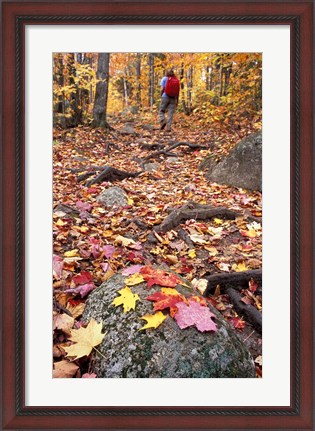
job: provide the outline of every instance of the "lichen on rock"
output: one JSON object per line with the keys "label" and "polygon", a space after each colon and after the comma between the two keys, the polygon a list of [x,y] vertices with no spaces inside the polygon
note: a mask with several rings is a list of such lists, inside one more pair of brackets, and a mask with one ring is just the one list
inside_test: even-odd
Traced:
{"label": "lichen on rock", "polygon": [[[143,321],[139,318],[144,315],[153,313],[153,304],[146,297],[159,290],[160,286],[155,285],[148,289],[145,282],[132,287],[132,291],[140,296],[136,309],[123,314],[122,308],[111,305],[119,290],[125,286],[124,282],[125,278],[120,274],[116,274],[92,292],[87,301],[83,318],[86,322],[92,318],[103,321],[106,334],[103,341],[97,348],[103,356],[96,354],[94,364],[94,371],[99,377],[110,378],[212,378],[231,377],[250,378],[255,376],[255,370],[253,360],[249,352],[234,331],[217,311],[209,303],[209,307],[214,314],[218,330],[214,332],[199,332],[194,326],[181,330],[175,320],[169,315],[157,329],[138,330],[143,326]],[[188,296],[191,292],[185,287],[178,285],[176,289],[182,294]]]}

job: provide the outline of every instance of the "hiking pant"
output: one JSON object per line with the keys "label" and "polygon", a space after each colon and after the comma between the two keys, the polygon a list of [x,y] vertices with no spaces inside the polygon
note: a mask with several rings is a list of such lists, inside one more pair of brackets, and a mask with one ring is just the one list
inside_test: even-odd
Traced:
{"label": "hiking pant", "polygon": [[165,117],[165,113],[168,112],[167,127],[169,130],[171,127],[173,118],[176,106],[176,98],[172,98],[164,95],[165,96],[161,97],[161,102],[159,112],[159,117],[161,124],[165,123],[166,121]]}

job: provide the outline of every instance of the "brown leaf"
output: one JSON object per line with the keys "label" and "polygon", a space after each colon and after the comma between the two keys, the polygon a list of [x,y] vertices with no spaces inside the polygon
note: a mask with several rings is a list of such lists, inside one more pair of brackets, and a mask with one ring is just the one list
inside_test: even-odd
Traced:
{"label": "brown leaf", "polygon": [[76,364],[73,363],[66,360],[62,360],[62,361],[54,363],[53,378],[71,378],[75,375],[79,368]]}

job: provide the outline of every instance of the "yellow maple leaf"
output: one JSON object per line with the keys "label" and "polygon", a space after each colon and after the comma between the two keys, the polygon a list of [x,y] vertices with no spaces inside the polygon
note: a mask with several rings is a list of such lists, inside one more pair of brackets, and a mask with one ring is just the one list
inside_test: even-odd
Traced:
{"label": "yellow maple leaf", "polygon": [[129,287],[126,287],[118,291],[119,292],[121,296],[115,298],[111,304],[116,306],[123,305],[124,311],[124,313],[131,310],[131,309],[135,309],[136,303],[137,300],[141,300],[137,294],[133,294]]}
{"label": "yellow maple leaf", "polygon": [[248,269],[244,263],[245,262],[240,262],[242,263],[234,264],[232,265],[232,269],[237,272],[247,271]]}
{"label": "yellow maple leaf", "polygon": [[191,258],[195,258],[196,256],[196,254],[195,249],[191,249],[188,253],[188,256]]}
{"label": "yellow maple leaf", "polygon": [[88,356],[95,347],[101,343],[105,335],[102,331],[102,327],[103,325],[102,320],[99,324],[92,318],[88,324],[86,328],[82,327],[75,329],[71,330],[71,337],[68,339],[76,343],[72,345],[63,347],[67,354],[67,356],[74,357],[74,360],[84,356]]}
{"label": "yellow maple leaf", "polygon": [[119,245],[121,244],[126,247],[127,247],[132,244],[136,244],[136,242],[132,239],[121,236],[123,235],[118,235],[115,239],[114,243],[115,245]]}
{"label": "yellow maple leaf", "polygon": [[147,324],[146,324],[141,328],[138,330],[142,330],[150,328],[155,328],[155,329],[165,320],[167,316],[165,315],[160,311],[159,311],[153,315],[147,314],[139,318],[147,321]]}
{"label": "yellow maple leaf", "polygon": [[67,223],[62,221],[63,220],[59,219],[58,220],[55,224],[58,226],[63,226],[67,225]]}
{"label": "yellow maple leaf", "polygon": [[221,219],[215,218],[214,217],[214,221],[217,225],[221,225],[223,222]]}
{"label": "yellow maple leaf", "polygon": [[125,280],[125,284],[128,286],[131,286],[139,284],[145,281],[142,275],[138,273],[134,273],[136,274],[133,274]]}
{"label": "yellow maple leaf", "polygon": [[174,288],[170,288],[164,287],[165,288],[161,288],[161,292],[169,296],[178,296],[180,295],[178,291]]}
{"label": "yellow maple leaf", "polygon": [[89,227],[87,226],[73,226],[73,229],[81,233],[85,233],[89,231]]}
{"label": "yellow maple leaf", "polygon": [[64,255],[64,256],[69,257],[73,257],[78,256],[78,249],[73,249],[73,250],[65,252]]}

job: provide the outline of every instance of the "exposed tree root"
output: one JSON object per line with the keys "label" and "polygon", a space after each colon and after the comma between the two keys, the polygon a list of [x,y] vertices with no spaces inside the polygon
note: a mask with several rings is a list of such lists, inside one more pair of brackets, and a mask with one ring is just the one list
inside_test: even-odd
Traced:
{"label": "exposed tree root", "polygon": [[193,150],[202,149],[208,149],[208,146],[196,144],[194,144],[187,142],[178,142],[171,145],[167,147],[157,151],[149,155],[143,159],[142,158],[142,163],[144,163],[151,159],[163,154],[164,155],[169,155],[170,151],[180,146],[187,146],[191,149]]}
{"label": "exposed tree root", "polygon": [[118,145],[115,144],[111,142],[107,142],[105,148],[105,154],[108,155],[110,151],[110,148],[111,146],[116,149],[119,150],[119,149]]}
{"label": "exposed tree root", "polygon": [[193,242],[190,238],[188,234],[184,229],[180,228],[178,230],[178,237],[181,239],[188,245],[189,249],[194,249],[195,247],[194,243]]}
{"label": "exposed tree root", "polygon": [[[245,216],[241,213],[224,207],[214,207],[209,205],[205,205],[192,202],[188,202],[180,208],[172,211],[164,220],[160,225],[155,228],[155,231],[164,233],[174,228],[185,221],[190,219],[201,220],[206,220],[215,217],[219,217],[232,220],[238,217]],[[260,218],[249,216],[251,215],[245,215],[249,221],[261,222]]]}
{"label": "exposed tree root", "polygon": [[208,284],[203,296],[207,296],[213,294],[217,286],[220,285],[220,289],[221,293],[227,293],[227,289],[231,287],[238,290],[241,290],[248,287],[248,282],[253,278],[261,287],[262,283],[262,272],[261,268],[256,270],[251,270],[239,272],[227,273],[219,273],[204,277],[208,280]]}
{"label": "exposed tree root", "polygon": [[151,144],[145,143],[141,143],[140,146],[141,148],[152,151],[155,150],[160,150],[165,148],[165,145],[161,143],[155,143]]}
{"label": "exposed tree root", "polygon": [[155,228],[156,231],[164,233],[174,228],[185,221],[190,219],[203,220],[209,219],[213,217],[220,217],[228,219],[234,219],[239,216],[242,216],[242,214],[235,211],[230,210],[224,207],[214,207],[207,205],[203,205],[192,202],[188,202],[180,208],[173,211],[164,220],[160,225]]}
{"label": "exposed tree root", "polygon": [[[93,179],[87,182],[85,186],[89,187],[94,184],[99,183],[104,181],[108,181],[112,182],[117,180],[119,181],[125,179],[125,178],[134,177],[138,176],[141,172],[128,172],[117,169],[110,166],[106,166],[99,175],[98,175]],[[90,176],[94,173],[88,173],[78,177],[78,181],[81,181],[86,178],[86,175]]]}
{"label": "exposed tree root", "polygon": [[241,300],[242,298],[241,294],[234,289],[229,287],[226,291],[230,298],[232,302],[237,313],[241,314],[245,317],[248,322],[252,324],[255,329],[261,334],[262,332],[262,313],[257,310],[254,306],[250,304],[246,304]]}

